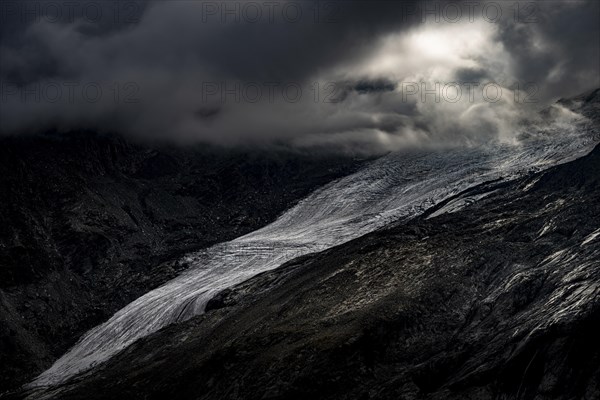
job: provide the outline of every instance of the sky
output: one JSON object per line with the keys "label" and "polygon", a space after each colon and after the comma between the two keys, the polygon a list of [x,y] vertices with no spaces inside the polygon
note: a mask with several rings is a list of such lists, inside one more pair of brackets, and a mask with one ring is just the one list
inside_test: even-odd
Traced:
{"label": "sky", "polygon": [[207,142],[226,145],[282,143],[297,146],[320,146],[378,152],[410,146],[437,145],[471,145],[491,140],[514,141],[518,125],[558,99],[600,87],[600,7],[597,1],[327,1],[205,1],[183,0],[147,1],[32,1],[0,0],[0,133],[4,135],[36,134],[48,130],[90,130],[182,144]]}

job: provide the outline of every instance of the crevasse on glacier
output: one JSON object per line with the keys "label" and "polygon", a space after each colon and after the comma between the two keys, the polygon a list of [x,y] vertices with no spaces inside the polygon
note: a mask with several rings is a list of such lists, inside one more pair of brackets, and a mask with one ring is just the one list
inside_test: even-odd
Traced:
{"label": "crevasse on glacier", "polygon": [[361,170],[317,190],[266,227],[239,238],[187,256],[193,267],[177,278],[137,299],[116,313],[111,319],[86,333],[74,347],[64,355],[50,368],[29,384],[30,388],[56,385],[72,376],[106,360],[135,341],[170,324],[186,320],[203,312],[207,301],[218,292],[241,282],[261,272],[272,269],[298,256],[320,251],[343,243],[384,226],[393,221],[418,215],[428,208],[442,200],[480,183],[499,178],[509,179],[532,170],[538,170],[580,157],[592,149],[597,137],[582,117],[567,128],[563,125],[544,129],[515,145],[497,143],[486,147],[403,152],[396,152],[379,159]]}

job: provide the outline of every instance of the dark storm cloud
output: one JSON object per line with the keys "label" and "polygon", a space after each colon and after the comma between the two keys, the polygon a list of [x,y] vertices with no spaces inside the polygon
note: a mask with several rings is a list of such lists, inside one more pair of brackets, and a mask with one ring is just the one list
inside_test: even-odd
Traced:
{"label": "dark storm cloud", "polygon": [[[2,51],[0,62],[2,78],[19,85],[23,85],[45,79],[67,79],[79,76],[83,71],[74,68],[71,59],[86,56],[75,52],[70,53],[48,45],[51,43],[66,39],[57,35],[68,30],[88,40],[104,37],[132,27],[140,20],[148,4],[144,1],[105,1],[83,0],[76,1],[2,0],[0,4],[0,44]],[[35,27],[40,25],[49,26],[42,32],[55,37],[51,38],[40,37],[42,31]]]}
{"label": "dark storm cloud", "polygon": [[[3,8],[3,17],[9,21],[3,28],[1,73],[10,102],[3,102],[3,132],[38,129],[54,125],[63,129],[85,127],[91,129],[129,131],[145,135],[177,135],[187,127],[184,119],[191,118],[209,122],[217,118],[227,118],[228,111],[239,106],[232,100],[226,106],[206,104],[201,101],[203,85],[207,82],[273,82],[283,85],[289,83],[302,84],[319,70],[334,64],[364,57],[371,50],[373,40],[385,32],[403,29],[413,24],[416,18],[412,2],[294,2],[278,1],[257,3],[263,16],[258,22],[249,21],[242,11],[246,3],[239,2],[173,1],[137,2],[81,1],[78,7],[62,7],[58,19],[54,8],[45,8],[44,2],[8,2],[9,6]],[[58,102],[44,101],[44,89],[58,84],[62,92]],[[261,122],[256,128],[240,126],[250,138],[263,130],[267,136],[278,134]],[[199,139],[225,139],[231,133],[202,131]],[[103,90],[102,100],[91,101],[85,96],[91,86],[92,93],[98,84]],[[116,83],[120,101],[115,104],[111,82]],[[67,90],[70,98],[72,87],[75,91],[75,100],[64,104]],[[96,5],[102,6],[101,18],[97,18]],[[140,100],[134,103],[122,104],[123,100]],[[330,130],[325,123],[323,131]]]}
{"label": "dark storm cloud", "polygon": [[[401,29],[419,21],[416,1],[393,2],[389,1],[329,1],[323,2],[301,1],[275,1],[253,2],[261,16],[254,23],[254,13],[245,8],[245,2],[186,1],[182,0],[138,2],[124,1],[120,2],[87,0],[78,2],[80,6],[65,7],[74,2],[51,2],[60,5],[60,18],[55,18],[56,12],[39,1],[20,2],[5,0],[4,15],[9,21],[2,29],[4,45],[9,48],[32,47],[26,64],[42,76],[59,74],[57,63],[69,64],[69,59],[76,58],[82,69],[71,71],[72,77],[87,72],[82,68],[96,55],[75,53],[77,49],[48,48],[53,39],[35,44],[35,33],[30,32],[34,23],[51,25],[42,33],[56,35],[58,40],[69,40],[74,38],[57,36],[69,29],[83,44],[105,38],[112,48],[105,46],[93,47],[106,51],[102,56],[122,56],[118,38],[121,32],[130,43],[121,44],[136,46],[126,50],[132,53],[131,57],[117,60],[132,66],[152,68],[170,60],[198,62],[228,78],[248,80],[298,80],[311,75],[316,67],[325,67],[348,57],[359,58],[368,51],[372,39],[387,31]],[[7,62],[2,72],[15,74],[17,65]],[[139,31],[128,36],[131,29]],[[31,74],[29,80],[34,79],[36,74]]]}
{"label": "dark storm cloud", "polygon": [[[401,95],[402,81],[439,78],[483,82],[500,81],[506,71],[506,87],[516,81],[537,83],[545,100],[564,92],[574,92],[595,85],[591,74],[597,66],[584,55],[597,59],[598,21],[593,18],[596,2],[568,3],[558,11],[541,7],[538,23],[524,23],[508,17],[493,25],[483,19],[479,6],[474,18],[486,35],[480,34],[466,15],[459,22],[443,17],[423,24],[423,15],[443,12],[446,3],[407,1],[236,2],[166,1],[109,1],[51,2],[3,0],[0,34],[0,77],[3,81],[0,127],[3,133],[31,132],[51,128],[109,130],[146,137],[172,139],[182,142],[204,140],[226,143],[261,141],[281,141],[329,143],[346,140],[358,144],[383,137],[385,145],[444,139],[444,131],[456,135],[473,135],[496,119],[509,119],[518,114],[508,103],[498,102],[496,111],[483,112],[466,103],[460,113],[449,104],[422,103],[417,95],[408,100]],[[433,31],[457,24],[473,33],[455,39],[456,30],[430,38],[426,34],[407,39],[401,36],[425,25]],[[455,53],[462,47],[444,50],[455,41],[476,39],[482,35],[486,39],[460,59]],[[50,4],[61,6],[58,18]],[[465,123],[471,115],[484,120]],[[395,57],[391,67],[386,52]],[[429,71],[439,63],[435,76]],[[504,5],[505,16],[513,12]],[[302,96],[293,97],[298,87]]]}
{"label": "dark storm cloud", "polygon": [[461,68],[456,71],[455,75],[457,82],[480,82],[493,79],[486,70],[479,68]]}
{"label": "dark storm cloud", "polygon": [[555,1],[525,1],[517,10],[513,4],[503,4],[504,8],[503,13],[517,17],[501,19],[499,38],[514,59],[515,81],[523,83],[531,82],[537,84],[539,90],[537,95],[539,99],[553,99],[575,95],[591,88],[600,86],[600,2],[593,0]]}

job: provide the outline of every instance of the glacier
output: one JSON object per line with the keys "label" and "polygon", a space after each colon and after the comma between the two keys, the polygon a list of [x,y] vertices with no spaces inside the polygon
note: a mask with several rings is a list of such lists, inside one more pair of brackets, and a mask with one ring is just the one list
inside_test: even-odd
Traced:
{"label": "glacier", "polygon": [[568,125],[560,124],[529,132],[514,144],[497,142],[475,147],[424,149],[393,152],[374,161],[355,173],[337,180],[317,190],[284,213],[270,225],[229,242],[221,243],[202,251],[187,255],[185,259],[191,266],[188,270],[169,282],[137,299],[116,313],[107,321],[84,334],[77,344],[26,387],[33,389],[54,386],[107,360],[136,341],[166,326],[184,321],[204,312],[207,302],[217,293],[242,282],[262,272],[271,270],[296,257],[328,249],[383,227],[393,222],[417,216],[436,204],[473,186],[496,179],[511,179],[575,159],[589,153],[598,141],[598,134],[585,118],[581,117]]}

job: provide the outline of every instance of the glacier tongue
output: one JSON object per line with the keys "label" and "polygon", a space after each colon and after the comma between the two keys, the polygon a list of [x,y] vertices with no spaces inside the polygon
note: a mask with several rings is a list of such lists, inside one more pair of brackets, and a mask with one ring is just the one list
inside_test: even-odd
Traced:
{"label": "glacier tongue", "polygon": [[317,190],[266,227],[239,238],[187,256],[193,267],[175,279],[137,299],[119,311],[109,320],[86,333],[78,343],[28,386],[32,388],[55,385],[106,360],[139,339],[173,323],[184,321],[203,312],[208,300],[223,289],[237,284],[261,272],[273,269],[298,256],[320,251],[346,242],[382,227],[391,222],[418,215],[433,205],[472,186],[491,180],[501,178],[510,179],[530,170],[538,170],[582,156],[591,150],[595,143],[595,137],[584,124],[580,123],[571,129],[537,135],[517,145],[496,144],[480,148],[401,152],[393,153],[381,158],[359,171]]}

